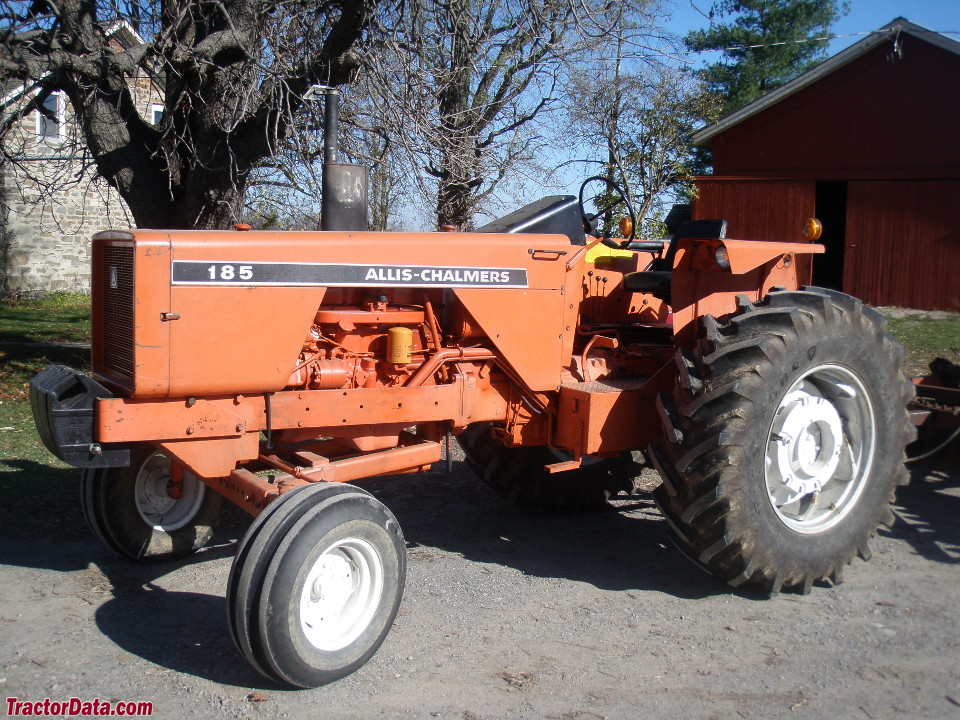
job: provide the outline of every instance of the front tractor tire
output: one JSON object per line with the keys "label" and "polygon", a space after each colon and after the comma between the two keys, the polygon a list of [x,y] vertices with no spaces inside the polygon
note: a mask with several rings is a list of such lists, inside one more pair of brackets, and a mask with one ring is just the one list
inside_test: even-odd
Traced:
{"label": "front tractor tire", "polygon": [[127,467],[84,470],[81,476],[81,507],[90,528],[103,543],[122,557],[138,561],[164,561],[187,556],[196,552],[210,541],[219,520],[222,497],[187,471],[182,472],[182,485],[174,492],[171,483],[171,459],[151,446],[144,446],[131,451],[131,464]]}
{"label": "front tractor tire", "polygon": [[585,458],[581,468],[551,474],[544,469],[547,465],[560,462],[569,458],[547,447],[508,447],[500,440],[491,424],[483,422],[471,425],[457,437],[468,464],[475,473],[500,496],[519,509],[550,512],[567,512],[598,509],[607,506],[607,501],[621,492],[632,493],[643,466],[643,460],[639,453],[626,453],[618,457],[602,459]]}
{"label": "front tractor tire", "polygon": [[259,515],[241,541],[230,573],[227,592],[228,619],[237,648],[260,673],[273,680],[302,688],[318,687],[343,677],[361,667],[381,646],[398,612],[405,582],[406,566],[405,542],[397,520],[387,508],[368,493],[354,486],[316,483],[283,494]]}
{"label": "front tractor tire", "polygon": [[678,548],[704,569],[732,585],[758,584],[774,595],[786,587],[808,592],[813,583],[826,580],[839,584],[844,566],[856,555],[869,559],[868,542],[881,523],[893,521],[890,506],[896,485],[907,482],[903,451],[914,435],[906,407],[913,395],[912,385],[900,370],[903,348],[885,333],[885,318],[853,298],[831,290],[808,288],[800,291],[771,292],[759,305],[741,299],[737,313],[721,323],[708,315],[704,320],[705,336],[691,352],[678,351],[679,375],[673,392],[659,398],[665,438],[651,446],[652,458],[664,481],[654,494]]}

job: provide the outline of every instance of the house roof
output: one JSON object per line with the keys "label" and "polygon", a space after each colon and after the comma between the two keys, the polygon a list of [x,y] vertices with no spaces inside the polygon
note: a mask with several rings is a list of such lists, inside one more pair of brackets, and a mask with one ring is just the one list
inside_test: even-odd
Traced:
{"label": "house roof", "polygon": [[4,103],[15,97],[23,91],[24,86],[24,82],[19,79],[8,78],[0,81],[0,103]]}
{"label": "house roof", "polygon": [[137,45],[142,45],[145,41],[129,22],[123,19],[119,19],[103,26],[105,33],[108,37],[115,37],[125,49]]}
{"label": "house roof", "polygon": [[[144,43],[145,41],[126,20],[116,20],[101,26],[107,37],[114,38],[123,49]],[[0,83],[0,107],[10,102],[34,86],[34,82],[13,78],[1,78]]]}
{"label": "house roof", "polygon": [[960,43],[934,31],[913,23],[902,17],[898,17],[866,37],[785,84],[725,116],[715,123],[703,128],[693,135],[694,144],[701,147],[709,147],[714,137],[747,119],[759,113],[848,64],[883,43],[902,34],[912,35],[949,52],[960,55]]}

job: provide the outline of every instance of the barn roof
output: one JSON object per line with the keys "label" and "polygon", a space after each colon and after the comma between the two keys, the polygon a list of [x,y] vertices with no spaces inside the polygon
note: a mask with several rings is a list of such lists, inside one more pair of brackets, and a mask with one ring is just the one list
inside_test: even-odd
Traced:
{"label": "barn roof", "polygon": [[877,46],[903,34],[908,34],[960,56],[960,43],[936,32],[911,22],[902,17],[897,17],[873,33],[814,67],[782,86],[760,97],[737,110],[723,117],[717,122],[698,131],[692,138],[695,145],[709,148],[714,137],[814,83],[860,57]]}

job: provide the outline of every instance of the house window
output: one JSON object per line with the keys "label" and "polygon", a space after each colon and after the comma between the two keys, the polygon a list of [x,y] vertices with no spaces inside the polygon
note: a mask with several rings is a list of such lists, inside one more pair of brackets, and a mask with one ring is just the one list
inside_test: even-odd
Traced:
{"label": "house window", "polygon": [[62,92],[51,92],[44,100],[42,104],[44,112],[37,112],[37,133],[39,137],[49,140],[60,140],[64,137],[65,101]]}
{"label": "house window", "polygon": [[153,125],[158,126],[162,123],[165,113],[165,109],[164,105],[158,104],[151,104],[151,121]]}

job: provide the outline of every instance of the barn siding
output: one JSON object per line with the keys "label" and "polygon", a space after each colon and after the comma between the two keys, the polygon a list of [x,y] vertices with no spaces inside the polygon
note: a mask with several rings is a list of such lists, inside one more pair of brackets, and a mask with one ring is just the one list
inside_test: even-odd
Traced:
{"label": "barn siding", "polygon": [[695,183],[699,194],[693,209],[693,219],[723,218],[728,221],[727,236],[731,238],[791,242],[801,240],[800,232],[805,220],[814,215],[815,201],[815,183],[811,181],[792,181],[707,177],[699,177]]}
{"label": "barn siding", "polygon": [[955,311],[960,310],[960,181],[934,181],[909,180],[905,181],[850,181],[848,191],[844,278],[844,291],[872,304]]}
{"label": "barn siding", "polygon": [[907,34],[902,36],[903,58],[890,61],[890,45],[885,42],[812,84],[736,124],[712,140],[714,174],[729,175],[817,179],[864,179],[956,177],[960,162],[960,144],[955,139],[960,118],[960,92],[956,92],[960,56]]}

